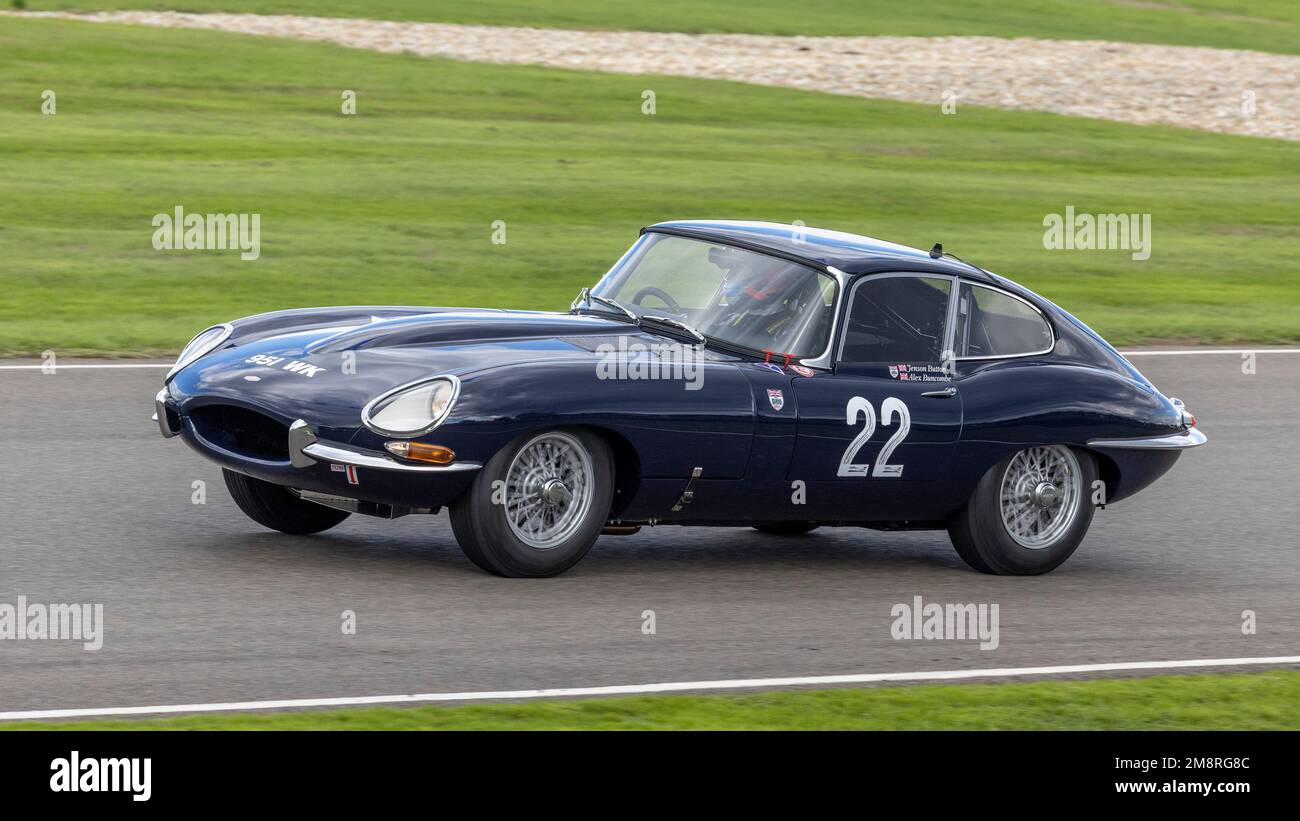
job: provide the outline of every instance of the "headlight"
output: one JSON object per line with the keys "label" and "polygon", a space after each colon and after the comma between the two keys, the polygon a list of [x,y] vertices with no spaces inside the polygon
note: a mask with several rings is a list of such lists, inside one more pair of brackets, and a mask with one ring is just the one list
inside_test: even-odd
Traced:
{"label": "headlight", "polygon": [[165,378],[165,382],[170,380],[176,373],[212,351],[228,339],[234,328],[226,322],[206,329],[198,334],[185,346],[171,369]]}
{"label": "headlight", "polygon": [[369,429],[382,434],[408,437],[419,435],[435,428],[446,418],[459,393],[460,383],[455,376],[441,376],[432,379],[402,386],[379,396],[366,405],[362,412],[362,420]]}

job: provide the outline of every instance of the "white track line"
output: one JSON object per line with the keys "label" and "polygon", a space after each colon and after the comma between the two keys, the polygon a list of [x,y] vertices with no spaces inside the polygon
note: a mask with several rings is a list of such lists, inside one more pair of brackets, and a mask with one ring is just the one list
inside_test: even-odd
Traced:
{"label": "white track line", "polygon": [[[1138,356],[1178,356],[1201,355],[1239,355],[1247,353],[1300,353],[1300,348],[1258,348],[1256,349],[1208,349],[1119,351],[1125,357]],[[101,364],[78,364],[56,365],[54,370],[75,369],[129,369],[170,368],[173,363],[105,363]],[[41,370],[44,365],[0,365],[0,370]]]}
{"label": "white track line", "polygon": [[981,678],[1057,675],[1102,672],[1300,664],[1300,656],[1268,657],[1106,663],[1033,667],[887,673],[682,682],[505,691],[413,694],[359,697],[275,700],[114,708],[65,709],[0,712],[0,720],[37,720],[71,718],[116,717],[139,715],[361,706],[399,704],[621,695],[822,685],[858,684],[888,682],[957,680]]}
{"label": "white track line", "polygon": [[[58,364],[52,367],[54,371],[69,369],[131,369],[154,368],[170,368],[171,364],[150,363],[112,364],[105,363],[103,364]],[[0,365],[0,370],[41,370],[47,366],[41,365]]]}

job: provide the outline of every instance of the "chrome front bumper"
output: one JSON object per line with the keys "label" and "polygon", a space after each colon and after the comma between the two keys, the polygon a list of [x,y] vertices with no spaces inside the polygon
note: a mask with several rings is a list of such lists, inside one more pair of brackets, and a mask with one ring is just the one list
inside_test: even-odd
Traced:
{"label": "chrome front bumper", "polygon": [[1133,439],[1103,439],[1089,440],[1086,444],[1090,447],[1120,449],[1138,449],[1161,450],[1193,448],[1207,443],[1207,437],[1201,432],[1195,428],[1189,428],[1185,432],[1157,437]]}
{"label": "chrome front bumper", "polygon": [[338,443],[328,443],[319,441],[307,422],[299,419],[290,426],[288,437],[291,465],[300,468],[310,467],[319,461],[323,462],[411,473],[435,474],[479,470],[483,466],[477,462],[456,462],[446,465],[418,464],[397,461],[393,458],[360,451]]}

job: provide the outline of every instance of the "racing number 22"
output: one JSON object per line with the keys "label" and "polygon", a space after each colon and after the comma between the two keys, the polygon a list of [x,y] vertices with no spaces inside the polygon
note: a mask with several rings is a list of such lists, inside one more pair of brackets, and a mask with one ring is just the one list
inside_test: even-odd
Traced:
{"label": "racing number 22", "polygon": [[881,404],[881,424],[887,427],[891,425],[895,416],[899,418],[898,430],[885,444],[879,454],[874,470],[869,463],[852,463],[853,458],[875,432],[877,421],[875,410],[867,399],[855,395],[848,402],[846,408],[846,423],[851,426],[855,425],[860,414],[865,418],[864,428],[851,442],[841,458],[837,474],[841,477],[856,477],[897,478],[902,476],[904,466],[900,464],[889,464],[888,459],[910,432],[910,413],[905,403],[894,397],[887,397]]}

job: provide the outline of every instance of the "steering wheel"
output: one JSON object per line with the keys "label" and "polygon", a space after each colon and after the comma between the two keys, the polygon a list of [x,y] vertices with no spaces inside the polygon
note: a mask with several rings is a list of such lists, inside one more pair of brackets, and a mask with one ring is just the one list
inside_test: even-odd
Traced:
{"label": "steering wheel", "polygon": [[673,312],[680,315],[686,314],[686,310],[668,293],[660,288],[653,286],[646,286],[639,290],[632,298],[632,303],[638,305],[642,304],[643,298],[647,296],[654,296],[658,298]]}

